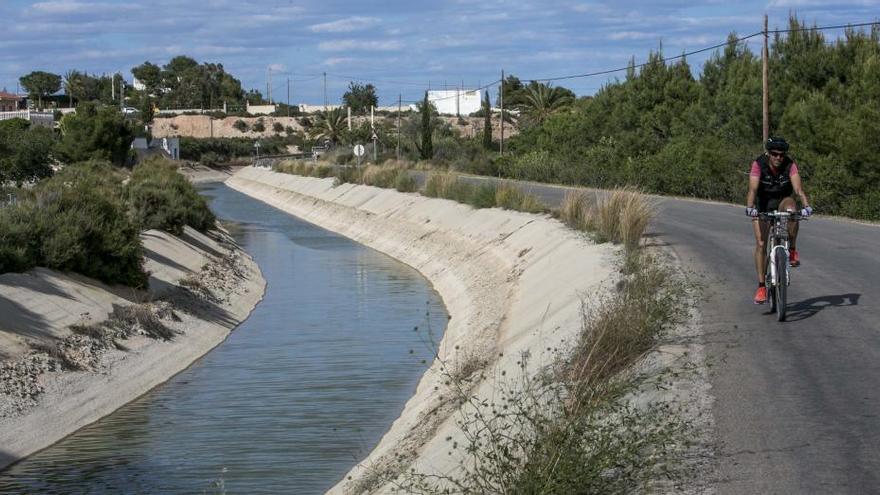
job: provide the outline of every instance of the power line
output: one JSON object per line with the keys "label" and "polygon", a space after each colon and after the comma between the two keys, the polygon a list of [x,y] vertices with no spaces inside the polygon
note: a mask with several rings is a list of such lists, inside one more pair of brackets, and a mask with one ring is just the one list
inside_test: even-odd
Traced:
{"label": "power line", "polygon": [[[571,79],[590,77],[615,73],[632,69],[644,67],[657,62],[651,61],[636,65],[628,65],[624,67],[604,70],[588,73],[545,78],[525,79],[524,82],[547,82]],[[732,43],[738,43],[763,34],[763,30],[746,36],[731,40],[708,47],[680,54],[676,56],[659,58],[659,61],[664,62],[684,58],[688,56],[705,52],[723,47]]]}
{"label": "power line", "polygon": [[[523,79],[526,82],[547,82],[597,76],[610,74],[636,68],[641,68],[656,62],[650,61],[640,64],[588,73],[546,78]],[[675,56],[659,58],[659,61],[665,62],[684,58],[693,55],[721,48],[730,44],[739,43],[764,34],[763,30],[752,34],[707,47],[680,54]],[[768,34],[772,33],[776,34],[806,31],[820,31],[847,28],[853,28],[880,25],[880,21],[869,22],[826,26],[818,26],[789,29],[783,29],[767,30]]]}

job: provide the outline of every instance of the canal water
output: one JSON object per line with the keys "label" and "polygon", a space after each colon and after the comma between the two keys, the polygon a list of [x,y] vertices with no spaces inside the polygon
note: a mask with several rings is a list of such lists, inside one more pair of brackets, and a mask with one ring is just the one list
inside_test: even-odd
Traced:
{"label": "canal water", "polygon": [[244,249],[256,259],[268,284],[264,299],[223,344],[162,386],[106,418],[0,473],[0,493],[161,493],[322,493],[336,482],[375,445],[399,413],[432,359],[432,342],[439,342],[447,317],[439,297],[417,271],[382,254],[283,213],[218,183],[201,188],[219,218],[238,224],[232,232]]}

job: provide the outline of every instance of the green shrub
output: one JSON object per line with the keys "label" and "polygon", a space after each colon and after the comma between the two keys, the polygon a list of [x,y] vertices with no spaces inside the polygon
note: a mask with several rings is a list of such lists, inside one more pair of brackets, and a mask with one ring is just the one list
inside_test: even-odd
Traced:
{"label": "green shrub", "polygon": [[273,126],[273,131],[280,134],[280,133],[284,132],[285,129],[283,125],[279,122],[274,122],[272,128]]}
{"label": "green shrub", "polygon": [[0,209],[0,272],[22,271],[38,266],[79,273],[111,284],[123,284],[134,287],[146,287],[147,277],[143,270],[143,252],[137,227],[128,214],[122,191],[122,178],[109,164],[101,162],[88,162],[67,167],[52,178],[40,183],[14,206]]}
{"label": "green shrub", "polygon": [[134,138],[134,132],[122,114],[117,108],[110,106],[99,106],[93,103],[83,103],[77,107],[77,111],[64,117],[60,123],[62,137],[58,147],[60,154],[69,162],[78,162],[90,160],[101,160],[110,161],[116,165],[124,165],[128,159],[131,144]]}
{"label": "green shrub", "polygon": [[253,131],[258,132],[264,132],[266,128],[264,122],[262,118],[260,118],[254,123],[252,127]]}
{"label": "green shrub", "polygon": [[137,165],[134,169],[130,180],[125,189],[135,221],[142,230],[159,229],[178,235],[182,234],[184,226],[188,225],[200,231],[206,231],[214,227],[216,219],[204,200],[184,177],[178,173],[175,165],[163,159],[153,159]]}
{"label": "green shrub", "polygon": [[406,170],[399,170],[395,178],[394,183],[394,187],[397,191],[402,192],[416,192],[418,188],[416,181]]}
{"label": "green shrub", "polygon": [[[180,137],[181,159],[204,162],[203,154],[214,153],[207,158],[218,163],[227,162],[242,157],[249,157],[254,154],[254,140],[250,138],[202,138]],[[286,144],[284,138],[278,137],[260,139],[261,149],[261,154],[278,154],[282,153]]]}
{"label": "green shrub", "polygon": [[21,119],[0,120],[0,184],[8,181],[20,185],[24,183],[38,180],[52,175],[52,170],[50,164],[50,158],[56,145],[56,140],[52,131],[41,126],[31,126],[28,121]]}
{"label": "green shrub", "polygon": [[233,124],[233,127],[243,133],[248,131],[249,128],[248,123],[241,119],[237,119]]}
{"label": "green shrub", "polygon": [[475,208],[491,208],[496,206],[497,185],[493,182],[487,182],[476,187],[470,196],[468,203]]}

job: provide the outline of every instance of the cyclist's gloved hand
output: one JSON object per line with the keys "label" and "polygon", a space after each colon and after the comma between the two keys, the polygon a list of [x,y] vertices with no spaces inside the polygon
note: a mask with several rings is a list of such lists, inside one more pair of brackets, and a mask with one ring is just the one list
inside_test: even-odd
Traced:
{"label": "cyclist's gloved hand", "polygon": [[758,216],[758,210],[754,207],[748,207],[747,206],[746,211],[747,216],[753,217],[753,218]]}
{"label": "cyclist's gloved hand", "polygon": [[812,215],[813,211],[812,207],[811,206],[807,206],[801,210],[801,216],[804,217],[808,217]]}

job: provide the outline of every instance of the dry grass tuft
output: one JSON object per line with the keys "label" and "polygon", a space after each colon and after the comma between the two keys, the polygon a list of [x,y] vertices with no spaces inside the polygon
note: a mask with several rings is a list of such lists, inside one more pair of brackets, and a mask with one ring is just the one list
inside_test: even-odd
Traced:
{"label": "dry grass tuft", "polygon": [[619,188],[611,191],[604,197],[594,201],[587,192],[577,191],[567,193],[559,212],[561,218],[569,227],[594,233],[599,242],[609,242],[622,243],[628,252],[636,251],[644,234],[654,215],[654,206],[645,194],[634,188]]}
{"label": "dry grass tuft", "polygon": [[448,173],[437,173],[431,174],[425,185],[424,194],[429,197],[454,199],[453,193],[458,186],[458,174]]}

